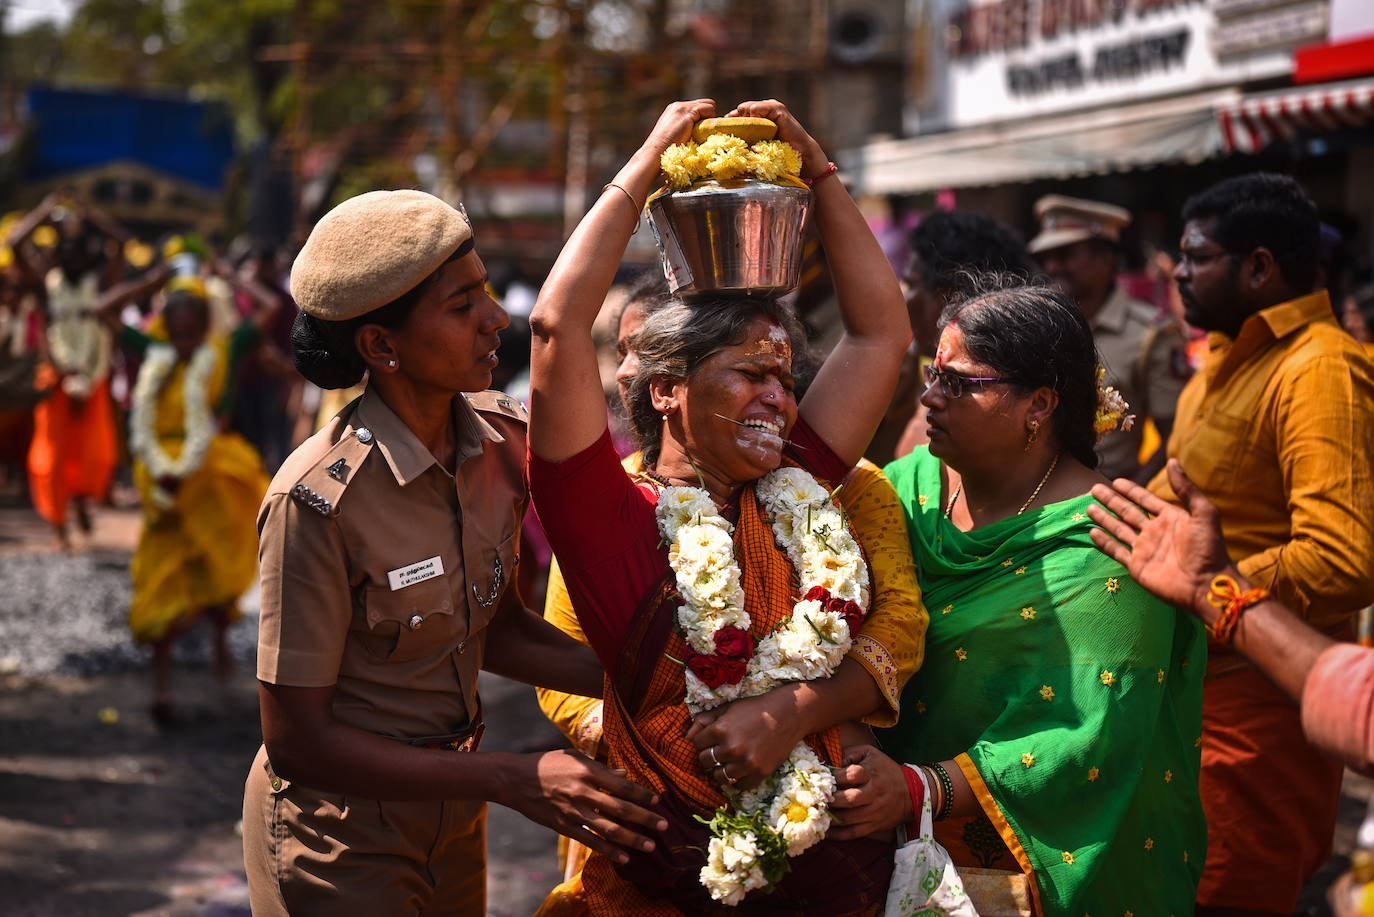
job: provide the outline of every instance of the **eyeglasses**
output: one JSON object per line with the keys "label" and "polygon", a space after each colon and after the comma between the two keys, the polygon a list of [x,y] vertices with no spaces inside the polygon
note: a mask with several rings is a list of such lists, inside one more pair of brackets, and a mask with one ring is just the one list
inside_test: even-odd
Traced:
{"label": "eyeglasses", "polygon": [[924,366],[924,376],[927,388],[938,383],[942,393],[946,398],[956,399],[962,397],[970,384],[976,384],[979,390],[988,384],[1009,383],[1015,381],[1005,377],[985,377],[969,376],[945,370],[937,370],[932,363]]}
{"label": "eyeglasses", "polygon": [[1207,252],[1184,249],[1180,251],[1178,262],[1179,266],[1186,264],[1198,267],[1224,257],[1232,257],[1233,253],[1223,249]]}

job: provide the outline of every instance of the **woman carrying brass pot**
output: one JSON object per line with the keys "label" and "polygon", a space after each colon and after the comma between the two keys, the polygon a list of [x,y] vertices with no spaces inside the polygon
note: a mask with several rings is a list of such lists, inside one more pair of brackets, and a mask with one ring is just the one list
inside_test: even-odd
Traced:
{"label": "woman carrying brass pot", "polygon": [[[661,156],[715,110],[710,99],[669,105],[642,146],[605,189],[561,253],[533,313],[530,488],[586,635],[607,669],[604,736],[612,765],[661,795],[654,807],[670,823],[657,848],[618,866],[594,854],[581,875],[545,912],[608,915],[737,912],[779,914],[871,914],[884,904],[894,847],[889,840],[838,839],[826,809],[834,786],[828,765],[841,764],[840,724],[865,717],[891,722],[893,681],[879,655],[912,651],[864,641],[867,620],[887,614],[908,615],[911,641],[919,640],[911,559],[903,544],[901,563],[912,575],[906,606],[871,585],[868,563],[832,495],[858,460],[885,409],[911,335],[901,291],[877,242],[817,143],[779,101],[745,102],[729,115],[770,119],[801,157],[801,177],[812,181],[814,215],[840,298],[846,332],[799,406],[793,394],[792,362],[805,343],[790,311],[773,296],[677,300],[653,312],[635,338],[639,367],[628,389],[630,419],[643,450],[644,475],[626,473],[611,445],[590,330],[646,199],[659,177]],[[902,525],[895,498],[889,500],[893,527]]]}

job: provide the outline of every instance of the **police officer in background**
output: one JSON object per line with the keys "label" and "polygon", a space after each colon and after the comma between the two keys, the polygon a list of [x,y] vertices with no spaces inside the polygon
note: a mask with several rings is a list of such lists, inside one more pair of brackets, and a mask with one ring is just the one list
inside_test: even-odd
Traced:
{"label": "police officer in background", "polygon": [[652,849],[651,833],[663,827],[649,792],[577,753],[505,754],[478,752],[483,726],[477,681],[481,668],[570,692],[600,696],[603,671],[592,652],[524,608],[513,588],[525,502],[526,415],[515,402],[488,389],[505,314],[485,291],[486,277],[465,214],[420,191],[362,194],[336,207],[317,224],[294,265],[291,291],[302,310],[292,334],[296,363],[306,378],[327,389],[354,385],[368,372],[367,391],[291,455],[273,481],[259,515],[262,597],[258,671],[264,744],[250,770],[243,803],[245,856],[253,914],[485,914],[485,802],[495,800],[617,859],[625,848]]}
{"label": "police officer in background", "polygon": [[1119,233],[1131,220],[1130,212],[1115,205],[1050,194],[1035,202],[1035,213],[1042,229],[1027,246],[1057,286],[1074,300],[1091,326],[1098,353],[1106,370],[1105,383],[1120,391],[1137,419],[1133,430],[1104,437],[1099,444],[1100,471],[1108,477],[1146,478],[1138,457],[1147,418],[1152,419],[1162,445],[1172,427],[1177,399],[1188,377],[1183,337],[1175,324],[1157,322],[1155,307],[1128,296],[1117,283]]}

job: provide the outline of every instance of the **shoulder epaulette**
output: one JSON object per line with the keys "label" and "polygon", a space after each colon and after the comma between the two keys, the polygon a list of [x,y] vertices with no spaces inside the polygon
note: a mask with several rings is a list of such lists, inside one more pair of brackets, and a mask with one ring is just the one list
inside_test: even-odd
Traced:
{"label": "shoulder epaulette", "polygon": [[489,390],[481,392],[464,394],[473,409],[480,412],[499,414],[523,424],[528,424],[528,415],[523,405],[515,398],[503,392],[494,390]]}
{"label": "shoulder epaulette", "polygon": [[375,439],[366,427],[349,428],[340,439],[295,483],[290,492],[294,499],[325,516],[338,515],[340,503],[350,482],[374,446]]}

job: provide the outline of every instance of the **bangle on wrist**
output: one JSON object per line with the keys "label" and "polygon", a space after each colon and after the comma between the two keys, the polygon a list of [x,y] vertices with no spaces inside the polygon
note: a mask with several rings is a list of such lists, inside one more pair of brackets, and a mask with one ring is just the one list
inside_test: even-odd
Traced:
{"label": "bangle on wrist", "polygon": [[950,815],[953,807],[954,793],[953,781],[943,766],[939,763],[932,763],[925,766],[938,786],[936,797],[939,803],[938,807],[933,804],[933,819],[937,821],[943,820]]}
{"label": "bangle on wrist", "polygon": [[838,165],[834,162],[830,161],[825,168],[811,178],[802,178],[802,181],[809,187],[813,187],[818,183],[831,176],[835,175],[839,169]]}
{"label": "bangle on wrist", "polygon": [[1207,629],[1212,638],[1223,644],[1229,644],[1232,640],[1241,615],[1252,606],[1268,598],[1270,592],[1262,588],[1241,589],[1235,578],[1228,575],[1220,575],[1213,578],[1207,597],[1208,603],[1221,610],[1219,616]]}
{"label": "bangle on wrist", "polygon": [[641,222],[640,217],[643,207],[638,204],[632,194],[625,187],[613,181],[602,186],[601,193],[604,194],[609,188],[614,188],[620,191],[630,203],[635,210],[635,223],[631,235],[637,233]]}

